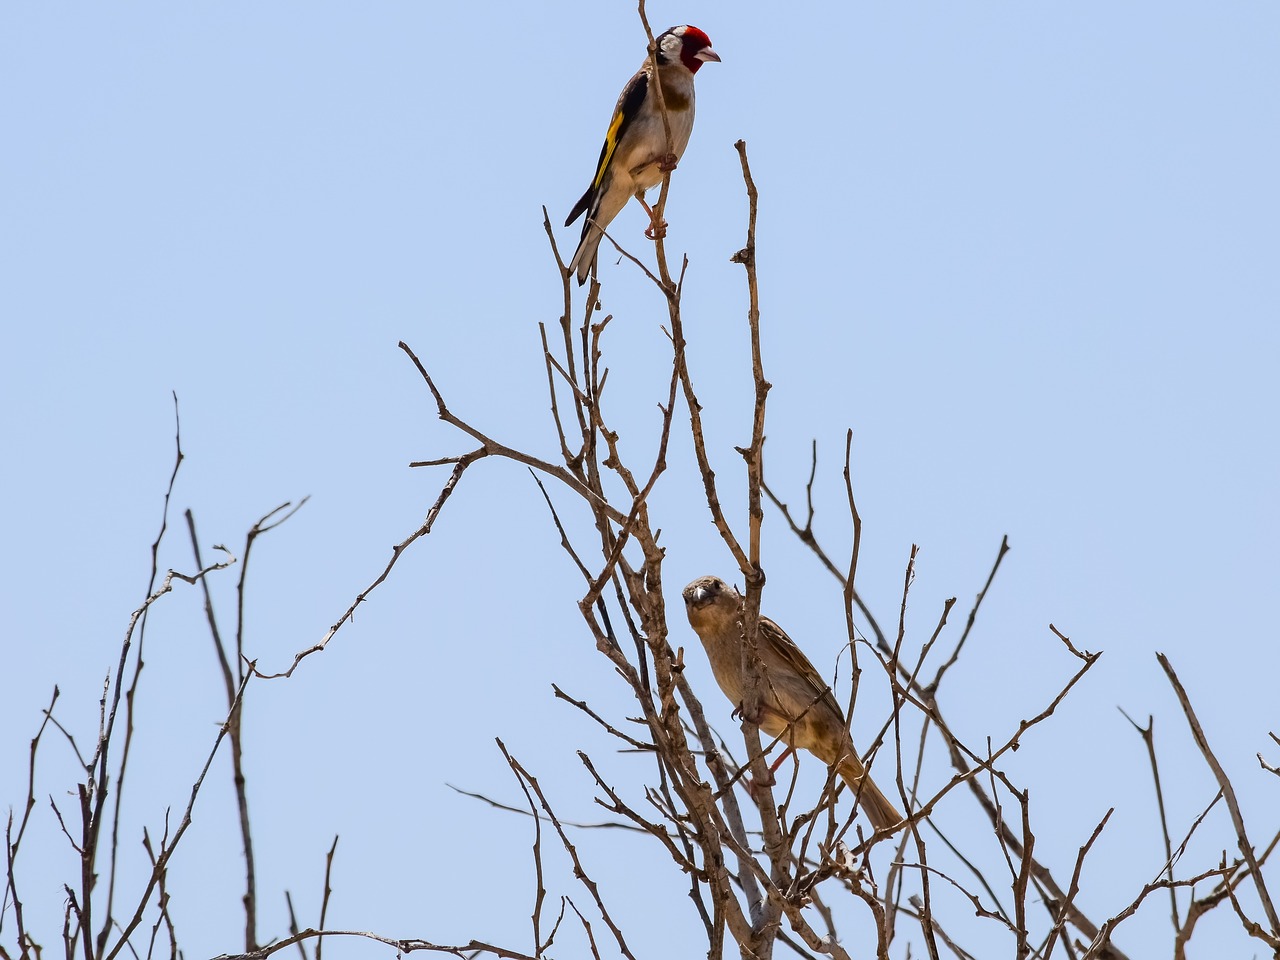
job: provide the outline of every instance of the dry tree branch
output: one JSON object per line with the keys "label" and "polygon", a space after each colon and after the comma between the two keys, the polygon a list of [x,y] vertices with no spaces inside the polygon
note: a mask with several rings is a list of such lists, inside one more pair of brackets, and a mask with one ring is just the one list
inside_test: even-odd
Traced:
{"label": "dry tree branch", "polygon": [[[1119,913],[1105,922],[1094,942],[1089,945],[1081,960],[1087,960],[1098,955],[1098,949],[1107,943],[1116,926],[1135,913],[1150,893],[1165,887],[1174,890],[1179,887],[1192,887],[1196,884],[1215,876],[1225,880],[1234,867],[1220,866],[1205,871],[1195,876],[1179,880],[1161,877],[1145,885],[1134,900]],[[1176,945],[1175,950],[1175,958],[1184,956],[1183,945]],[[1188,922],[1193,923],[1189,910]]]}
{"label": "dry tree branch", "polygon": [[596,960],[601,960],[599,951],[590,922],[586,919],[571,898],[565,896],[562,900],[562,916],[563,914],[563,903],[567,902],[578,918],[583,928],[585,934],[587,938],[592,957]]}
{"label": "dry tree branch", "polygon": [[1251,935],[1263,940],[1274,950],[1280,951],[1280,921],[1247,834],[1245,825],[1233,785],[1211,748],[1185,690],[1166,656],[1157,652],[1157,659],[1169,679],[1189,724],[1194,739],[1219,784],[1236,832],[1239,848],[1247,864],[1257,893],[1270,926],[1270,932],[1263,930],[1261,926],[1251,921],[1246,921],[1246,928]]}
{"label": "dry tree branch", "polygon": [[743,569],[748,595],[747,605],[750,610],[753,581],[757,591],[763,584],[763,575],[760,564],[760,535],[763,516],[761,489],[763,478],[763,450],[766,401],[771,385],[764,377],[760,339],[760,318],[756,250],[756,226],[758,206],[758,192],[751,173],[744,140],[737,140],[734,145],[739,157],[748,200],[747,244],[731,257],[731,262],[742,264],[745,269],[749,300],[747,316],[751,350],[754,397],[751,443],[747,450],[739,449],[747,464],[748,521],[749,525],[749,569]]}
{"label": "dry tree branch", "polygon": [[[109,772],[109,758],[122,694],[124,674],[136,635],[151,605],[173,590],[175,579],[194,585],[207,575],[230,566],[236,559],[232,558],[203,568],[190,575],[170,569],[160,584],[132,614],[125,632],[113,685],[110,674],[105,680],[99,706],[99,729],[94,753],[86,763],[76,749],[85,771],[85,781],[77,786],[80,814],[80,843],[72,842],[80,861],[80,898],[74,900],[74,907],[66,917],[76,916],[77,926],[70,934],[73,940],[81,940],[87,960],[96,960],[104,953],[101,945],[95,951],[92,929],[92,891],[97,880],[96,863],[100,845],[103,814],[109,795],[108,787],[112,779]],[[74,738],[50,715],[51,722],[66,735],[74,747]],[[53,805],[64,833],[71,838],[60,811]],[[104,919],[104,929],[110,932],[111,910]]]}
{"label": "dry tree branch", "polygon": [[933,915],[930,873],[928,868],[927,845],[919,830],[918,821],[910,824],[910,833],[915,845],[919,864],[922,869],[920,873],[921,888],[920,901],[921,920],[920,925],[926,949],[932,960],[939,960],[939,953],[936,938],[936,929]]}
{"label": "dry tree branch", "polygon": [[[913,821],[927,818],[942,799],[961,783],[967,783],[971,792],[985,811],[1001,839],[1015,855],[1026,862],[1028,872],[1053,903],[1067,902],[1070,922],[1090,940],[1096,938],[1099,928],[1077,906],[1069,902],[1049,870],[1035,859],[1027,845],[1016,837],[1001,815],[997,806],[987,795],[977,777],[983,771],[991,769],[1014,794],[1019,794],[994,765],[1002,755],[1017,746],[1023,733],[1052,716],[1056,708],[1095,663],[1100,655],[1078,651],[1066,637],[1050,625],[1051,629],[1072,655],[1083,661],[1081,666],[1046,707],[1034,717],[1019,722],[1017,731],[997,750],[988,752],[987,758],[980,758],[949,730],[943,721],[935,699],[921,700],[910,687],[903,688],[903,696],[926,713],[943,734],[950,752],[952,765],[959,772],[911,815]],[[1099,956],[1104,960],[1125,960],[1125,955],[1112,945],[1107,945]]]}
{"label": "dry tree branch", "polygon": [[[126,724],[119,765],[115,775],[109,862],[107,873],[107,889],[104,921],[96,939],[96,954],[101,955],[112,922],[117,874],[120,818],[134,729],[134,703],[144,663],[143,654],[147,617],[145,611],[139,626],[133,675],[125,697],[126,707]],[[160,528],[150,548],[151,562],[146,593],[151,595],[159,573],[159,549],[167,531],[169,508],[176,481],[184,456],[181,446],[180,414],[177,394],[173,391],[175,459],[163,500]],[[96,858],[98,843],[97,833],[108,797],[107,788],[108,781],[105,744],[99,742],[102,763],[98,770],[98,788],[92,822],[95,830],[94,840],[88,846],[92,847],[92,856]],[[114,725],[115,704],[112,705],[112,723],[108,726],[107,736]],[[116,696],[118,702],[122,677],[118,674]],[[87,888],[84,893],[87,911],[90,897]],[[85,930],[85,944],[87,949],[90,931]],[[122,657],[121,668],[125,665]]]}
{"label": "dry tree branch", "polygon": [[[1206,896],[1191,901],[1183,924],[1176,932],[1174,943],[1174,960],[1186,960],[1186,946],[1189,942],[1200,917],[1221,905],[1247,877],[1249,873],[1242,860],[1237,859],[1216,887]],[[1174,859],[1181,858],[1193,835],[1223,795],[1220,788],[1210,803],[1194,820],[1183,839],[1174,852]],[[1280,843],[1280,834],[1276,834],[1258,859],[1260,868]],[[1225,854],[1221,865],[1226,867]],[[1163,867],[1161,873],[1167,872]]]}
{"label": "dry tree branch", "polygon": [[[957,860],[970,872],[995,905],[995,909],[1002,919],[1012,927],[1012,923],[1009,919],[1009,913],[986,877],[975,863],[968,857],[940,830],[935,822],[929,820],[929,826]],[[1007,854],[1007,848],[1002,844],[1002,850]]]}
{"label": "dry tree branch", "polygon": [[410,953],[420,951],[445,953],[469,960],[481,953],[490,954],[503,960],[541,960],[534,956],[477,940],[457,945],[436,944],[422,939],[394,939],[367,931],[343,930],[321,930],[309,928],[248,953],[240,954],[221,954],[212,960],[263,960],[282,950],[306,940],[322,937],[352,937],[370,940],[390,946],[398,953]]}
{"label": "dry tree branch", "polygon": [[[715,785],[717,798],[722,798],[719,820],[731,841],[728,845],[736,860],[737,868],[731,879],[743,893],[750,923],[756,923],[763,914],[764,895],[756,874],[757,865],[752,854],[740,808],[730,786],[737,776],[731,773],[725,761],[727,749],[723,752],[717,748],[701,704],[681,671],[676,678],[676,684]],[[709,956],[719,956],[722,948],[724,930],[730,919],[721,898],[728,891],[717,871],[708,869],[709,883],[713,896],[714,917],[709,932]],[[708,803],[708,813],[715,814],[715,808]],[[703,849],[707,851],[709,844],[704,841]],[[727,876],[727,868],[720,868]]]}
{"label": "dry tree branch", "polygon": [[1006,534],[1002,539],[997,555],[986,581],[976,598],[963,631],[950,657],[939,668],[934,678],[928,686],[935,689],[939,687],[945,674],[958,660],[967,639],[974,625],[978,611],[991,585],[1003,559],[1009,550],[1008,537]]}
{"label": "dry tree branch", "polygon": [[[158,896],[158,916],[153,926],[147,956],[151,957],[160,926],[164,925],[167,931],[169,946],[169,957],[174,958],[179,956],[175,926],[169,910],[170,895],[167,889],[167,869],[161,871],[157,882]],[[143,844],[153,871],[157,865],[157,856],[148,832],[144,827]],[[165,831],[161,841],[161,849],[168,841],[169,824],[166,811]]]}
{"label": "dry tree branch", "polygon": [[[480,801],[496,809],[524,816],[533,816],[546,820],[542,815],[496,800],[484,794],[467,790],[446,782],[445,786],[459,794]],[[616,829],[637,832],[644,832],[642,828],[625,823],[613,821],[586,822],[561,819],[562,825],[579,829]]]}
{"label": "dry tree branch", "polygon": [[[1028,790],[1015,790],[1006,778],[1000,777],[993,767],[991,771],[993,778],[999,778],[1008,788],[1018,802],[1021,819],[1021,833],[1024,851],[1019,860],[1018,869],[1014,871],[1013,894],[1016,936],[1016,954],[1020,960],[1030,954],[1027,908],[1028,889],[1031,881],[1030,864],[1036,841],[1030,822],[1030,799]],[[1074,905],[1074,891],[1069,887],[1062,914]],[[1001,836],[1002,846],[1007,856],[1007,845]],[[992,789],[993,796],[998,796],[994,783]]]}
{"label": "dry tree branch", "polygon": [[[752,641],[759,610],[758,581],[763,575],[758,567],[758,552],[753,565],[751,556],[744,550],[729,526],[719,499],[714,473],[707,452],[701,414],[702,407],[697,398],[689,370],[680,308],[679,287],[671,286],[662,247],[658,247],[658,263],[663,280],[661,287],[667,298],[676,369],[690,416],[691,434],[707,503],[713,522],[747,582],[748,598],[747,621],[748,642]],[[752,455],[758,459],[763,442],[764,397],[768,390],[759,361],[758,300],[753,292],[748,320],[752,325],[753,375],[756,379],[755,406],[753,414]],[[749,214],[747,246],[732,258],[746,267],[750,292],[755,290],[755,206],[753,201]],[[749,197],[756,193],[746,159],[745,141],[734,144],[739,154]],[[762,479],[762,466],[748,461],[749,495],[753,470],[756,477],[755,502],[758,510],[759,483]],[[754,614],[751,609],[753,584],[756,592]],[[758,516],[750,521],[758,532]],[[757,437],[756,424],[761,428]]]}
{"label": "dry tree branch", "polygon": [[[1266,761],[1261,752],[1258,752],[1257,757],[1262,768],[1271,773],[1280,776],[1280,767],[1271,764]],[[1270,732],[1268,736],[1280,746],[1280,738],[1274,732]]]}
{"label": "dry tree branch", "polygon": [[60,694],[59,688],[55,685],[48,707],[43,712],[44,718],[31,741],[29,751],[27,793],[16,837],[13,833],[14,816],[11,808],[6,825],[6,850],[7,880],[3,898],[0,898],[0,932],[3,932],[3,923],[9,904],[13,905],[20,955],[24,960],[28,955],[27,944],[28,938],[24,923],[23,905],[18,893],[15,864],[32,811],[36,804],[34,791],[36,760],[40,744],[45,730],[53,720],[52,713]]}
{"label": "dry tree branch", "polygon": [[[580,881],[591,895],[602,918],[612,933],[621,953],[630,960],[635,960],[620,929],[614,921],[603,901],[596,883],[590,878],[582,864],[574,844],[570,841],[540,787],[538,782],[508,751],[501,739],[496,739],[498,746],[513,771],[523,784],[527,784],[537,796],[540,805],[555,829],[573,864],[575,877]],[[540,818],[535,818],[535,822],[540,824]],[[540,891],[538,903],[542,902]]]}
{"label": "dry tree branch", "polygon": [[[1168,879],[1174,881],[1173,870],[1175,863],[1158,764],[1154,746],[1154,717],[1149,713],[1147,727],[1142,727],[1125,712],[1123,708],[1117,707],[1119,711],[1130,723],[1142,739],[1147,751],[1153,778],[1158,812],[1160,818],[1162,837],[1166,852]],[[1172,922],[1175,933],[1181,926],[1181,922],[1176,890],[1171,884],[1169,888]]]}
{"label": "dry tree branch", "polygon": [[[1230,867],[1227,875],[1223,876],[1218,884],[1207,896],[1197,899],[1193,898],[1188,907],[1186,918],[1182,926],[1176,933],[1174,941],[1174,960],[1186,960],[1186,948],[1193,934],[1200,917],[1215,909],[1230,896],[1231,892],[1245,879],[1246,873],[1239,870],[1242,861],[1237,860]],[[1201,814],[1193,824],[1184,841],[1184,845],[1221,796],[1220,790],[1212,802]],[[1224,869],[1228,869],[1224,851],[1220,866]]]}
{"label": "dry tree branch", "polygon": [[[286,889],[284,892],[289,920],[289,930],[291,937],[297,937],[301,929],[298,924],[296,913],[290,892]],[[300,939],[296,939],[295,942],[302,960],[309,960],[305,947],[304,941]]]}
{"label": "dry tree branch", "polygon": [[[218,625],[208,581],[202,581],[205,614],[213,641],[228,707],[235,703],[237,687],[244,677],[244,600],[250,554],[257,538],[289,520],[307,503],[310,497],[304,497],[297,503],[286,502],[275,507],[256,521],[246,535],[237,587],[235,651],[234,656],[229,652]],[[240,710],[238,706],[233,712],[228,736],[230,746],[233,786],[236,798],[242,848],[245,865],[245,892],[242,899],[245,911],[245,948],[247,952],[257,948],[257,896],[255,859],[249,816],[248,794],[243,762],[243,734]],[[193,512],[189,508],[185,513],[191,546],[197,566],[202,560]]]}
{"label": "dry tree branch", "polygon": [[440,391],[415,353],[406,343],[400,341],[398,345],[410,358],[436,401],[438,418],[470,436],[481,444],[480,449],[467,456],[474,460],[489,456],[498,456],[524,464],[555,478],[587,500],[606,512],[616,522],[624,522],[625,517],[603,499],[597,491],[591,489],[566,469],[507,446],[490,438],[466,421],[462,420],[449,409]]}
{"label": "dry tree branch", "polygon": [[[1085,859],[1093,845],[1101,834],[1114,810],[1112,806],[1104,815],[1091,834],[1085,844],[1080,847],[1074,869],[1069,884],[1066,899],[1057,909],[1057,916],[1049,935],[1045,946],[1040,955],[1046,960],[1050,957],[1067,920],[1069,907],[1074,904],[1075,899],[1079,892],[1080,879]],[[1096,939],[1101,944],[1106,944],[1114,924],[1109,919],[1103,926]]]}
{"label": "dry tree branch", "polygon": [[[852,538],[848,568],[843,578],[843,592],[848,642],[852,665],[852,687],[846,715],[847,720],[851,723],[855,702],[859,672],[855,643],[857,635],[853,614],[853,607],[857,596],[855,584],[862,537],[862,519],[857,506],[852,483],[851,458],[853,432],[851,428],[846,430],[846,437],[843,476],[852,531]],[[811,526],[813,514],[812,487],[816,470],[816,441],[814,441],[811,473],[806,489],[808,505],[808,517],[807,526]]]}
{"label": "dry tree branch", "polygon": [[642,742],[615,728],[589,707],[586,702],[577,700],[569,696],[557,685],[553,683],[552,687],[556,697],[578,708],[598,723],[606,732],[628,743],[637,751],[655,751],[655,744]]}
{"label": "dry tree branch", "polygon": [[906,869],[912,869],[938,876],[949,884],[971,903],[975,916],[997,921],[1013,933],[1015,928],[1001,910],[991,911],[983,905],[980,898],[942,870],[924,863],[914,863],[903,861],[897,861],[896,865]]}
{"label": "dry tree branch", "polygon": [[128,943],[133,931],[140,923],[147,904],[179,843],[192,821],[192,812],[198,795],[223,739],[227,734],[249,681],[256,671],[251,663],[251,670],[244,677],[237,692],[236,699],[222,724],[201,770],[191,789],[190,796],[182,818],[171,840],[162,846],[147,883],[132,917],[120,930],[118,940],[113,948],[100,957],[104,960],[113,960]]}
{"label": "dry tree branch", "polygon": [[[333,891],[331,883],[332,867],[339,836],[335,834],[334,840],[326,855],[324,881],[324,887],[322,897],[319,921],[320,930],[324,929],[330,900]],[[317,937],[315,953],[315,960],[322,960],[322,951],[323,937]]]}
{"label": "dry tree branch", "polygon": [[506,751],[500,740],[499,744],[511,767],[513,775],[524,795],[534,824],[534,835],[531,852],[534,866],[535,888],[534,902],[531,914],[532,936],[535,954],[540,956],[545,948],[541,934],[541,917],[547,891],[545,887],[541,851],[541,827],[542,817],[538,812],[536,805],[520,769]]}
{"label": "dry tree branch", "polygon": [[[812,526],[815,515],[812,493],[817,467],[817,440],[812,442],[811,467],[809,479],[806,485],[806,496],[808,512],[805,524],[802,528],[792,515],[788,506],[775,494],[770,486],[762,479],[761,489],[782,515],[791,530],[801,542],[809,546],[821,564],[840,582],[842,590],[849,589],[847,574],[840,571],[817,541]],[[873,614],[856,589],[852,587],[852,598],[876,637],[877,645],[886,656],[890,653],[890,648]]]}
{"label": "dry tree branch", "polygon": [[[372,592],[386,580],[402,555],[418,539],[429,534],[445,503],[452,494],[465,471],[473,463],[488,454],[482,448],[456,458],[451,475],[427,513],[423,523],[405,539],[392,547],[392,556],[381,572],[355,599],[319,642],[295,654],[292,664],[284,671],[268,674],[257,673],[260,679],[288,679],[306,657],[323,651],[342,626],[352,619],[358,606],[363,603]],[[402,342],[402,349],[409,350]]]}
{"label": "dry tree branch", "polygon": [[[659,289],[670,294],[670,289],[665,281],[651,270],[639,257],[628,250],[611,234],[606,229],[602,234],[603,239],[608,241],[614,248],[620,256],[620,261],[625,260],[631,263],[639,269],[647,279]],[[664,251],[657,257],[663,272],[667,269]],[[658,209],[657,204],[653,208],[656,214]],[[588,297],[588,303],[594,302],[591,297]]]}
{"label": "dry tree branch", "polygon": [[[247,788],[243,760],[243,735],[241,705],[233,708],[229,734],[233,781],[245,864],[246,886],[242,900],[245,911],[245,950],[257,949],[257,898],[256,869],[249,815]],[[245,679],[244,631],[245,627],[244,602],[250,556],[257,538],[287,522],[307,503],[309,497],[305,496],[295,504],[287,502],[278,506],[257,520],[246,535],[240,574],[236,587],[236,613],[235,658],[238,682]],[[223,647],[220,635],[215,635],[225,675],[228,653]],[[232,691],[228,686],[226,693],[230,705],[232,701]],[[320,956],[321,943],[318,939],[316,947],[317,960]]]}
{"label": "dry tree branch", "polygon": [[[695,883],[695,889],[701,873],[692,859],[676,847],[672,834],[658,823],[647,820],[625,803],[615,789],[607,784],[586,753],[580,750],[577,751],[579,758],[600,788],[608,797],[610,802],[606,803],[597,797],[594,801],[603,808],[631,820],[635,826],[621,825],[650,834],[658,839],[667,850],[675,863],[692,876]],[[668,811],[663,812],[681,830],[683,825]],[[654,802],[655,807],[662,808]]]}
{"label": "dry tree branch", "polygon": [[[974,960],[973,956],[962,948],[951,939],[935,919],[929,918],[930,927],[943,941],[946,946],[961,960]],[[926,921],[923,909],[923,903],[920,897],[914,895],[907,900],[915,910],[914,918],[923,925]],[[899,907],[900,912],[911,914],[909,910]]]}
{"label": "dry tree branch", "polygon": [[620,474],[633,497],[633,504],[621,528],[613,536],[614,542],[612,548],[606,551],[605,565],[590,586],[581,603],[592,604],[599,598],[605,586],[613,577],[615,567],[621,561],[623,549],[645,512],[648,498],[661,475],[665,472],[667,451],[673,417],[677,380],[673,371],[667,404],[663,410],[658,451],[648,480],[643,488],[637,489],[634,479],[622,464],[616,446],[616,435],[604,429],[603,422],[598,421],[609,447],[609,456],[605,463],[613,465],[615,470]]}

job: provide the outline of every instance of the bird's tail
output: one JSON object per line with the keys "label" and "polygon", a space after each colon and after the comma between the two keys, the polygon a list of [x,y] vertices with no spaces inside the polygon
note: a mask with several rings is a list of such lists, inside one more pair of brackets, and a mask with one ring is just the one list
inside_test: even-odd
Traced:
{"label": "bird's tail", "polygon": [[901,823],[904,819],[893,804],[866,773],[861,763],[855,755],[846,759],[838,766],[838,771],[852,792],[858,799],[858,803],[876,830],[881,830],[893,827]]}
{"label": "bird's tail", "polygon": [[596,259],[597,250],[603,235],[602,231],[593,221],[588,220],[584,227],[580,242],[568,266],[571,273],[576,272],[578,284],[583,286]]}

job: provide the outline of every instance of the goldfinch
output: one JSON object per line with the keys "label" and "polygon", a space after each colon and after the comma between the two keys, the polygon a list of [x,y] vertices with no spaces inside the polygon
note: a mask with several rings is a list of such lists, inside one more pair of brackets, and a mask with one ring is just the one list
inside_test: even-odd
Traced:
{"label": "goldfinch", "polygon": [[694,119],[694,76],[703,63],[722,59],[712,48],[710,38],[697,27],[681,24],[656,37],[657,70],[670,127],[669,150],[660,107],[651,87],[653,64],[649,58],[623,89],[614,111],[591,184],[565,220],[566,227],[586,212],[581,238],[569,266],[583,285],[594,263],[603,232],[633,195],[650,214],[651,226],[647,233],[651,238],[666,225],[654,222],[652,209],[644,202],[645,191],[661,182],[663,174],[675,168],[688,143]]}

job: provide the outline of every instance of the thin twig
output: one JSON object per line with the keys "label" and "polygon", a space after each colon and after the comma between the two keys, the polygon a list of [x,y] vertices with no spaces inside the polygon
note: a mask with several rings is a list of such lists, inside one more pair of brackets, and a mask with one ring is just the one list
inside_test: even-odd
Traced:
{"label": "thin twig", "polygon": [[1219,784],[1236,832],[1239,848],[1249,868],[1249,872],[1270,926],[1270,931],[1264,931],[1254,923],[1250,933],[1265,941],[1272,949],[1280,951],[1280,920],[1260,869],[1252,846],[1248,839],[1245,825],[1233,785],[1211,748],[1186,692],[1166,656],[1157,652],[1157,659],[1167,675],[1187,719],[1196,743]]}
{"label": "thin twig", "polygon": [[319,642],[295,654],[292,664],[284,671],[268,674],[257,674],[262,679],[282,679],[291,677],[301,662],[312,654],[322,652],[344,624],[353,619],[356,608],[366,600],[371,593],[387,579],[395,565],[411,545],[420,538],[429,534],[445,503],[454,491],[463,474],[470,465],[485,455],[483,449],[461,456],[456,463],[449,479],[444,485],[421,525],[405,539],[392,548],[392,556],[381,572],[355,599],[347,609],[329,629]]}

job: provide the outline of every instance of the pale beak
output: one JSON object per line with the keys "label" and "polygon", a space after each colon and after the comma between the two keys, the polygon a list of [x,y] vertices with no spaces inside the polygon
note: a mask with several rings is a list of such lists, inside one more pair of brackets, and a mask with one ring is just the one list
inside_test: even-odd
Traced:
{"label": "pale beak", "polygon": [[692,598],[695,603],[701,603],[709,594],[708,588],[704,586],[698,586],[692,593]]}
{"label": "pale beak", "polygon": [[721,62],[721,58],[711,47],[705,47],[694,55],[696,59],[706,62],[708,61]]}

